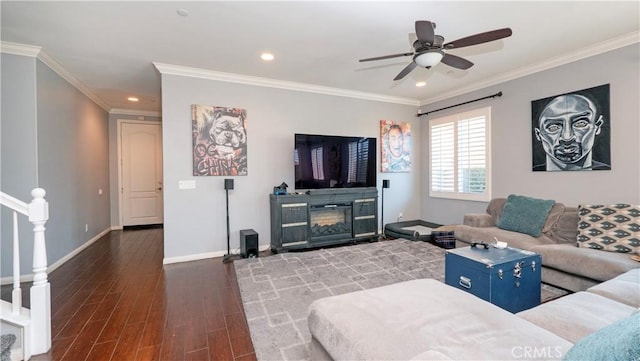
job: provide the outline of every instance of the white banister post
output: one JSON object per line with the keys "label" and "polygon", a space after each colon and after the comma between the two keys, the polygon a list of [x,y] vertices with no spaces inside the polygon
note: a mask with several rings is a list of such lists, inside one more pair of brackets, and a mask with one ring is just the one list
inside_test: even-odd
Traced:
{"label": "white banister post", "polygon": [[44,189],[36,188],[31,192],[33,199],[28,207],[29,211],[29,221],[34,224],[34,241],[33,264],[33,271],[34,275],[33,284],[34,286],[47,283],[47,257],[44,230],[45,232],[45,224],[48,219],[48,204],[44,199],[45,192]]}
{"label": "white banister post", "polygon": [[45,238],[45,224],[49,217],[48,210],[48,203],[43,199],[46,193],[44,189],[38,188],[34,188],[31,193],[33,200],[28,206],[29,214],[29,221],[34,224],[34,229],[33,276],[33,284],[30,290],[31,310],[32,354],[37,354],[46,353],[51,347],[51,317],[50,286],[47,279],[47,258]]}
{"label": "white banister post", "polygon": [[20,264],[19,241],[18,221],[17,212],[13,210],[13,279],[14,277],[12,296],[12,314],[20,314],[22,311],[22,296],[20,282]]}

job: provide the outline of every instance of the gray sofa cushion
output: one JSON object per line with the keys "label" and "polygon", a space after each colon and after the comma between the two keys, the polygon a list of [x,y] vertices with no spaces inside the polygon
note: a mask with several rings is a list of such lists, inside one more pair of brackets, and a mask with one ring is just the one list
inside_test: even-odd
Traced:
{"label": "gray sofa cushion", "polygon": [[542,232],[548,236],[558,227],[558,223],[561,217],[565,213],[566,207],[561,203],[555,203],[549,212],[543,228],[542,227]]}
{"label": "gray sofa cushion", "polygon": [[552,240],[543,235],[537,238],[521,233],[501,229],[497,227],[475,227],[464,225],[457,225],[454,232],[457,239],[467,243],[470,243],[474,241],[484,241],[488,243],[495,243],[494,237],[503,242],[507,242],[509,246],[527,250],[535,246],[545,244],[553,244]]}
{"label": "gray sofa cushion", "polygon": [[587,289],[588,292],[594,293],[636,308],[640,307],[640,268],[636,268],[618,276],[608,281]]}
{"label": "gray sofa cushion", "polygon": [[475,227],[492,227],[496,225],[491,215],[485,214],[475,213],[470,214],[465,214],[463,218],[463,224],[468,226]]}
{"label": "gray sofa cushion", "polygon": [[[550,213],[548,220],[549,227],[545,227],[543,230],[543,234],[552,239],[558,243],[564,243],[575,244],[577,237],[578,211],[578,207],[568,207],[561,204],[562,210],[556,209],[557,203]],[[550,224],[553,219],[553,225]]]}
{"label": "gray sofa cushion", "polygon": [[506,202],[506,198],[493,198],[489,203],[486,210],[487,214],[488,214],[493,218],[494,224],[494,225],[499,224],[498,223],[500,219]]}
{"label": "gray sofa cushion", "polygon": [[542,262],[543,266],[566,272],[571,274],[575,274],[595,280],[600,281],[605,281],[615,277],[629,270],[640,267],[640,263],[631,260],[629,254],[610,252],[605,252],[584,248],[579,248],[574,245],[564,244],[551,244],[547,245],[537,245],[529,248],[529,250],[539,253],[542,257]]}
{"label": "gray sofa cushion", "polygon": [[[514,359],[514,347],[523,346],[554,350],[559,358],[571,347],[571,343],[506,311],[465,292],[431,279],[420,279],[316,300],[310,305],[308,321],[311,334],[335,360],[367,360],[382,359],[405,360],[427,355],[436,355],[457,360],[481,360]],[[548,355],[539,355],[539,358],[548,358]]]}
{"label": "gray sofa cushion", "polygon": [[517,315],[573,343],[590,334],[602,328],[610,325],[632,314],[635,308],[589,292],[578,292],[519,313]]}
{"label": "gray sofa cushion", "polygon": [[601,282],[588,278],[547,267],[546,268],[543,263],[542,272],[542,282],[567,290],[574,292],[584,291],[600,283]]}

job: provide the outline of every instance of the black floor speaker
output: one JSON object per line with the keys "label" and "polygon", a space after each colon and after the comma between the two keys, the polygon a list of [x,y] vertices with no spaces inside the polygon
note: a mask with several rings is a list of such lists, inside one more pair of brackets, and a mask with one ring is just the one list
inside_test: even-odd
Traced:
{"label": "black floor speaker", "polygon": [[240,230],[240,241],[241,255],[243,258],[254,257],[259,257],[258,250],[258,233],[251,229],[246,229],[244,230]]}

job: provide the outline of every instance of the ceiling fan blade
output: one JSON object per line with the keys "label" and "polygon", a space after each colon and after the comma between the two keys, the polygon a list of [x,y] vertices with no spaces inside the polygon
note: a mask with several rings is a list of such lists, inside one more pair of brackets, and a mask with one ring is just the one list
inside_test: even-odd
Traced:
{"label": "ceiling fan blade", "polygon": [[415,21],[415,27],[416,33],[418,40],[422,43],[427,43],[433,46],[435,39],[435,34],[434,32],[435,24],[429,21]]}
{"label": "ceiling fan blade", "polygon": [[512,35],[512,30],[508,28],[501,29],[490,31],[473,35],[453,41],[448,43],[443,46],[445,49],[458,48],[475,45],[488,42],[497,40],[508,37]]}
{"label": "ceiling fan blade", "polygon": [[444,54],[443,58],[442,58],[441,62],[452,67],[460,69],[465,70],[473,66],[475,64],[461,57],[449,54]]}
{"label": "ceiling fan blade", "polygon": [[405,56],[410,56],[414,54],[411,52],[407,53],[405,53],[395,54],[383,56],[368,58],[364,59],[360,59],[359,62],[364,62],[378,60],[393,58]]}
{"label": "ceiling fan blade", "polygon": [[399,80],[403,78],[413,70],[417,65],[416,63],[412,61],[412,62],[407,65],[394,79],[395,80]]}

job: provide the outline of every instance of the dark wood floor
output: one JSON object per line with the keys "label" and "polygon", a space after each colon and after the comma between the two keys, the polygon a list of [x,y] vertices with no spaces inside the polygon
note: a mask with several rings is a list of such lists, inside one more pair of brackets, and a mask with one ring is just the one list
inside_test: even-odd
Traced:
{"label": "dark wood floor", "polygon": [[[231,263],[225,264],[218,258],[163,266],[163,234],[161,228],[152,228],[111,232],[50,274],[52,306],[52,348],[47,354],[34,356],[33,360],[255,360],[255,355],[239,293],[234,267]],[[56,246],[49,241],[47,248]]]}

